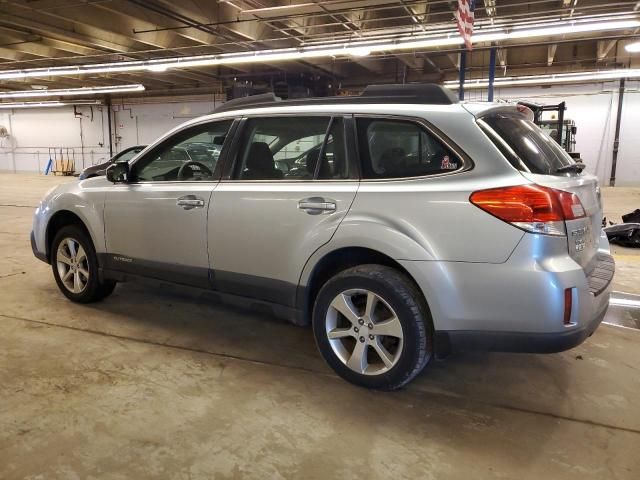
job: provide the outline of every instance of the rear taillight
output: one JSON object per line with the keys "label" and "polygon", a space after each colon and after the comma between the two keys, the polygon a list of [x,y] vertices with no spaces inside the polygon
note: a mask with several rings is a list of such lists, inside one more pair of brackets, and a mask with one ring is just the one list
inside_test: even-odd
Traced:
{"label": "rear taillight", "polygon": [[564,221],[585,217],[585,211],[577,195],[572,193],[532,184],[497,188],[478,191],[471,194],[470,201],[481,209],[502,220],[530,232],[552,235],[565,235],[566,231]]}

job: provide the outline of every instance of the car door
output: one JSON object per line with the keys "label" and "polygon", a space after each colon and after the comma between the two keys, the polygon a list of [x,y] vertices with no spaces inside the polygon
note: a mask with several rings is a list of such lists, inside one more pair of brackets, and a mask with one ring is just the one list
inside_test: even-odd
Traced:
{"label": "car door", "polygon": [[[221,168],[218,164],[219,150],[223,147],[233,120],[200,123],[176,132],[131,165],[130,182],[115,185],[107,192],[105,200],[105,237],[107,253],[104,263],[106,269],[168,280],[174,282],[205,287],[209,286],[209,263],[207,239],[207,217],[212,192],[219,181]],[[190,144],[198,143],[199,155],[194,158],[189,154]],[[202,143],[212,146],[208,149],[202,147]]]}
{"label": "car door", "polygon": [[305,264],[314,251],[329,241],[349,209],[358,188],[358,177],[351,148],[347,148],[347,125],[351,126],[350,118],[323,116],[260,116],[244,120],[233,152],[228,158],[234,165],[215,190],[210,206],[209,243],[215,287],[222,291],[294,307],[298,280]]}

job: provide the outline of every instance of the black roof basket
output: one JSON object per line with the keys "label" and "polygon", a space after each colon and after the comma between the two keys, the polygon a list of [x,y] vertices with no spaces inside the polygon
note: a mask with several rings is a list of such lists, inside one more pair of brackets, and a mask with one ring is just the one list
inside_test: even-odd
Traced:
{"label": "black roof basket", "polygon": [[449,105],[459,102],[456,95],[442,85],[429,84],[405,84],[371,85],[365,88],[361,95],[357,96],[323,97],[306,98],[300,99],[282,100],[273,93],[267,93],[235,99],[224,103],[213,112],[216,113],[247,108],[253,108],[281,106],[329,104],[358,104],[377,103],[392,104],[397,103],[404,104]]}
{"label": "black roof basket", "polygon": [[440,104],[445,105],[458,103],[458,99],[454,93],[450,90],[441,85],[432,83],[427,83],[423,84],[398,84],[376,85],[367,86],[360,97],[376,97],[382,99],[396,99],[401,98],[414,101],[411,103],[426,104]]}

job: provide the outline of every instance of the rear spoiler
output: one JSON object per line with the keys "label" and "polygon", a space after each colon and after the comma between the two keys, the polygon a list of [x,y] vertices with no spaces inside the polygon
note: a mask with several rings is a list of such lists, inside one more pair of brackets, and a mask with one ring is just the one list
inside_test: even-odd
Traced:
{"label": "rear spoiler", "polygon": [[486,104],[475,103],[477,104],[469,103],[462,103],[461,105],[476,118],[480,118],[491,113],[507,113],[511,114],[518,113],[524,114],[528,119],[532,120],[533,112],[524,105],[512,103],[502,103]]}
{"label": "rear spoiler", "polygon": [[517,110],[522,113],[533,123],[536,117],[536,113],[542,110],[541,106],[537,104],[530,102],[523,101],[519,101],[516,106]]}

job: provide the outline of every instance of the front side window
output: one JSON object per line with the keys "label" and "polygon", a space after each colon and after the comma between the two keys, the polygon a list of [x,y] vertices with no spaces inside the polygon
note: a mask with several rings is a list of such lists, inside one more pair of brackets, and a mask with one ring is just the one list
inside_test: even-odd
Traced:
{"label": "front side window", "polygon": [[430,133],[418,124],[410,121],[390,119],[376,119],[358,118],[357,122],[359,150],[363,169],[363,178],[367,179],[394,178],[404,178],[446,173],[460,169],[463,165],[459,158]]}
{"label": "front side window", "polygon": [[145,148],[141,146],[140,146],[123,151],[113,157],[112,162],[128,161],[143,150]]}
{"label": "front side window", "polygon": [[521,171],[537,174],[545,174],[549,175],[558,174],[558,169],[575,163],[573,159],[567,154],[557,142],[532,122],[519,113],[491,113],[481,118],[480,122],[490,138],[515,168]]}
{"label": "front side window", "polygon": [[133,168],[133,178],[137,181],[203,181],[212,180],[225,138],[231,126],[232,120],[226,120],[199,125],[180,131],[155,148],[143,158],[136,162]]}
{"label": "front side window", "polygon": [[271,118],[256,118],[247,120],[241,142],[242,147],[237,160],[234,178],[242,180],[285,180],[342,179],[348,176],[344,137],[344,127],[342,118],[318,117],[273,117]]}

